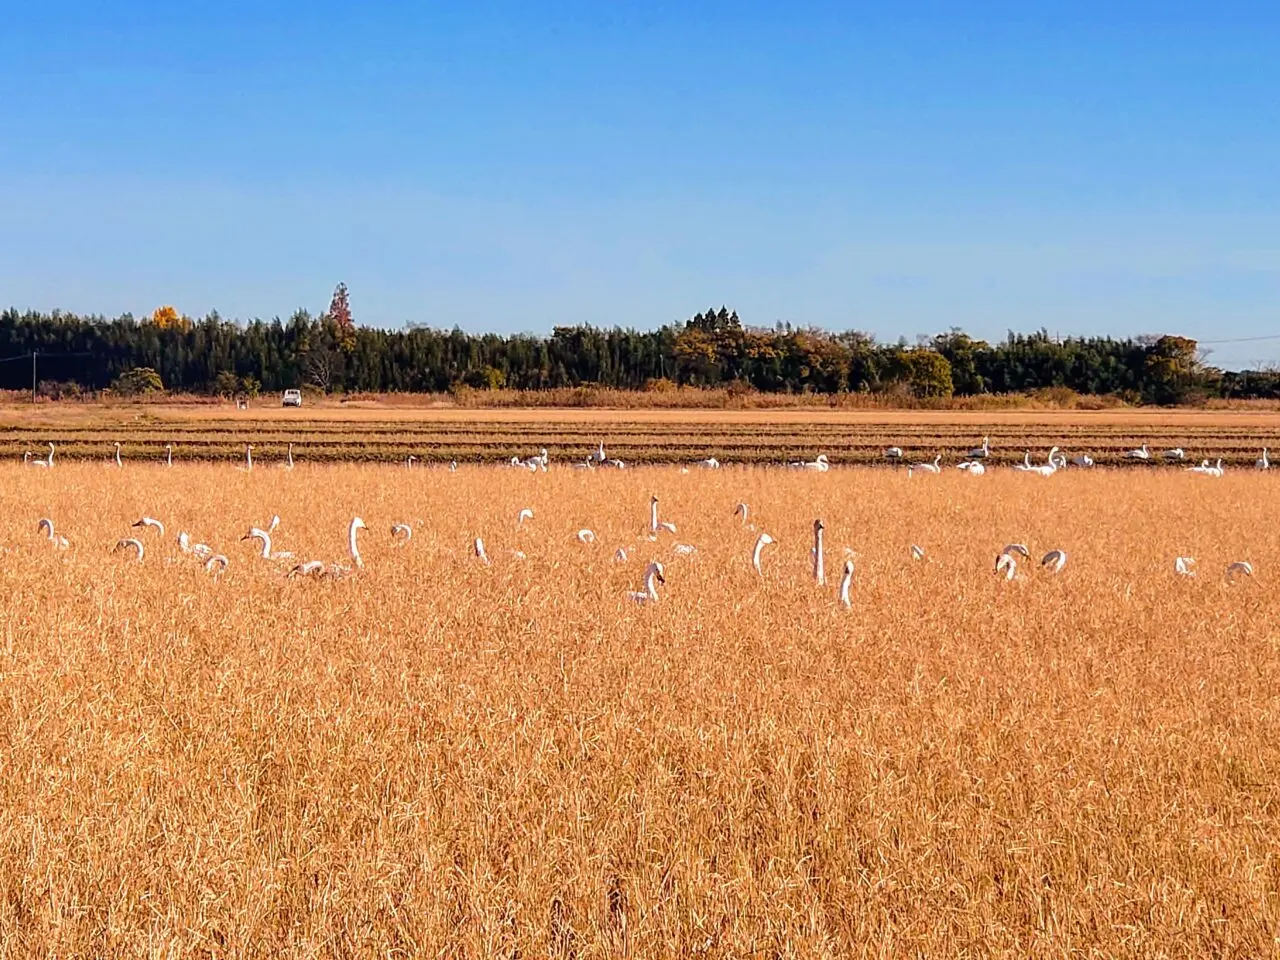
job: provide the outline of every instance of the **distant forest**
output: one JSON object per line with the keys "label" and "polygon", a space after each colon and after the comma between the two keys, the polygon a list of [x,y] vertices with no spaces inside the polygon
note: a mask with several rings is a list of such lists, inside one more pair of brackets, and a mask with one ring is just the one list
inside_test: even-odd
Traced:
{"label": "distant forest", "polygon": [[883,344],[866,333],[744,326],[736,313],[722,307],[652,331],[557,326],[550,336],[474,334],[422,327],[383,331],[353,323],[345,287],[339,287],[328,310],[316,317],[302,310],[285,320],[238,322],[212,315],[192,320],[165,306],[146,319],[11,311],[0,312],[0,388],[31,389],[33,352],[40,393],[56,398],[112,389],[121,394],[155,389],[231,395],[307,387],[326,392],[443,392],[460,388],[534,390],[592,385],[623,390],[659,389],[675,384],[773,392],[859,392],[921,398],[1028,392],[1057,387],[1094,395],[1114,395],[1132,403],[1175,404],[1213,397],[1272,398],[1280,396],[1280,374],[1267,371],[1225,372],[1202,363],[1196,341],[1171,335],[1132,339],[1054,338],[1045,333],[1009,334],[1003,342],[986,343],[954,330],[913,343]]}

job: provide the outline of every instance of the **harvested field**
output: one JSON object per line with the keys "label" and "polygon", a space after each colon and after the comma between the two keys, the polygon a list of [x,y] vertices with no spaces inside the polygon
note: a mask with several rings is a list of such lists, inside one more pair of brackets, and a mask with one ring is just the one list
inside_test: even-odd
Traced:
{"label": "harvested field", "polygon": [[[856,956],[1273,956],[1280,931],[1280,604],[1275,475],[1236,470],[1217,480],[1172,471],[920,476],[857,469],[821,474],[757,469],[516,472],[491,468],[405,470],[303,462],[296,470],[238,471],[226,465],[0,467],[0,731],[0,942],[4,956]],[[363,568],[337,581],[294,578],[240,536],[279,514],[273,547],[302,559],[345,560],[348,522],[361,515]],[[215,577],[174,542],[179,530],[229,556],[228,570]],[[992,575],[994,555],[1011,540],[1032,548],[1011,582]],[[658,603],[630,603],[650,559],[666,566]],[[811,579],[813,519],[826,521],[827,585]],[[849,610],[835,601],[846,547],[856,552]],[[679,532],[648,541],[650,494]],[[1070,556],[1056,577],[1034,562],[1054,547]],[[749,559],[760,530],[774,535],[757,576]],[[1231,560],[1250,560],[1256,574],[1227,583],[1222,571]],[[71,544],[61,551],[35,530],[44,515]],[[112,546],[131,535],[146,544],[143,560]],[[1174,575],[1175,557],[1196,557],[1196,577]],[[130,526],[145,513],[165,522],[165,534]],[[392,522],[412,525],[409,543],[392,540]],[[483,536],[491,565],[473,557],[474,537]],[[732,515],[738,501],[750,504],[749,527]],[[264,415],[234,429],[271,428]]]}
{"label": "harvested field", "polygon": [[1227,466],[1251,465],[1265,446],[1280,447],[1280,412],[1102,411],[949,412],[729,411],[473,410],[342,406],[296,409],[262,406],[239,412],[231,406],[61,405],[0,408],[0,456],[43,455],[50,440],[66,459],[107,459],[119,440],[126,460],[157,460],[171,442],[178,460],[241,460],[248,442],[260,459],[282,458],[289,443],[295,443],[295,456],[306,461],[404,462],[410,454],[423,461],[498,462],[530,455],[545,447],[554,460],[581,460],[603,440],[610,454],[630,463],[686,462],[713,456],[724,462],[775,463],[825,453],[833,464],[882,464],[887,446],[903,447],[907,459],[931,459],[939,453],[951,464],[989,435],[994,463],[1017,463],[1029,449],[1037,460],[1054,444],[1071,454],[1089,454],[1100,464],[1123,464],[1125,452],[1146,442],[1154,451],[1180,446],[1191,460],[1222,458]]}

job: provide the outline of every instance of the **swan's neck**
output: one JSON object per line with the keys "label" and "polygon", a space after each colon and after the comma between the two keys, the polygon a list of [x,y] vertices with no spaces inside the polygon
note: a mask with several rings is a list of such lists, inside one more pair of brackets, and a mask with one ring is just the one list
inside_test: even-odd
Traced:
{"label": "swan's neck", "polygon": [[850,590],[852,575],[852,571],[846,570],[842,578],[840,589],[840,599],[843,605],[850,606],[850,598],[849,594]]}
{"label": "swan's neck", "polygon": [[823,585],[825,581],[823,549],[823,529],[819,526],[815,531],[814,562],[814,576],[816,581],[819,585]]}
{"label": "swan's neck", "polygon": [[655,500],[651,500],[651,531],[655,533],[659,530],[658,512],[658,502]]}
{"label": "swan's neck", "polygon": [[262,543],[262,551],[261,556],[269,560],[271,551],[271,539],[269,534],[265,532],[261,532],[259,536]]}
{"label": "swan's neck", "polygon": [[353,524],[349,531],[349,552],[354,563],[358,568],[363,566],[362,559],[358,550],[357,539],[358,528]]}
{"label": "swan's neck", "polygon": [[655,601],[659,599],[656,587],[657,575],[655,570],[650,569],[646,575],[646,594],[650,600]]}

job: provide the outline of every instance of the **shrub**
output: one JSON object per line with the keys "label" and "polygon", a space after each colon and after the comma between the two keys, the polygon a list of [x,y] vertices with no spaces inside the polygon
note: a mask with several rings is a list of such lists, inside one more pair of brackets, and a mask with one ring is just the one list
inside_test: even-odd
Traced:
{"label": "shrub", "polygon": [[122,396],[136,396],[156,392],[162,392],[164,387],[161,377],[152,367],[138,367],[122,372],[113,382],[111,386],[112,391]]}

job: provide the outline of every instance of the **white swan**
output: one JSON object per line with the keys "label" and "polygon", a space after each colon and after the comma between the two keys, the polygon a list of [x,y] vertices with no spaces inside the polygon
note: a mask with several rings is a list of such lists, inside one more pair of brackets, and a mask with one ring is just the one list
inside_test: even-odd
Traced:
{"label": "white swan", "polygon": [[390,525],[390,533],[393,539],[402,537],[401,544],[407,544],[412,539],[413,531],[411,526],[406,523],[397,522]]}
{"label": "white swan", "polygon": [[984,436],[980,447],[970,450],[968,454],[970,459],[983,459],[990,456],[989,438]]}
{"label": "white swan", "polygon": [[672,549],[675,554],[681,556],[693,556],[697,551],[697,547],[689,544],[680,543],[674,545]]}
{"label": "white swan", "polygon": [[1262,453],[1262,457],[1255,462],[1256,468],[1260,470],[1268,470],[1270,467],[1270,463],[1268,455],[1268,448],[1264,446]]}
{"label": "white swan", "polygon": [[1194,577],[1195,575],[1193,568],[1196,563],[1195,559],[1190,557],[1177,557],[1175,560],[1175,573],[1182,576],[1189,577]]}
{"label": "white swan", "polygon": [[51,519],[47,518],[41,518],[38,523],[38,531],[46,531],[48,541],[56,548],[61,549],[65,549],[70,545],[65,537],[55,535],[53,523]]}
{"label": "white swan", "polygon": [[121,455],[121,443],[117,441],[114,445],[115,450],[114,457],[117,468],[122,468],[123,465]]}
{"label": "white swan", "polygon": [[791,467],[814,472],[827,472],[829,469],[828,457],[824,454],[820,454],[812,461],[791,463]]}
{"label": "white swan", "polygon": [[1038,465],[1030,467],[1028,471],[1041,476],[1048,477],[1054,475],[1058,469],[1057,454],[1059,448],[1055,446],[1051,450],[1049,454],[1047,465]]}
{"label": "white swan", "polygon": [[358,549],[357,532],[362,529],[366,529],[366,523],[360,518],[355,516],[350,523],[349,527],[348,536],[349,554],[356,568],[363,568],[364,564]]}
{"label": "white swan", "polygon": [[246,444],[245,450],[246,464],[245,469],[247,473],[253,469],[252,451],[252,444]]}
{"label": "white swan", "polygon": [[913,560],[919,561],[923,561],[926,556],[925,550],[921,547],[913,543],[910,547],[910,554]]}
{"label": "white swan", "polygon": [[519,511],[517,519],[517,527],[521,526],[525,521],[533,519],[534,515],[532,508],[526,507]]}
{"label": "white swan", "polygon": [[884,455],[886,459],[895,460],[901,460],[904,456],[902,448],[895,446],[893,446],[886,449]]}
{"label": "white swan", "polygon": [[823,541],[824,525],[821,519],[815,519],[813,526],[814,534],[814,545],[812,549],[813,565],[813,576],[818,585],[825,585],[824,550]]}
{"label": "white swan", "polygon": [[1062,570],[1067,560],[1067,555],[1065,551],[1059,549],[1055,549],[1045,554],[1041,561],[1041,566],[1046,569],[1052,574],[1056,574]]}
{"label": "white swan", "polygon": [[720,467],[720,463],[715,457],[711,457],[699,461],[694,465],[706,469],[717,469]]}
{"label": "white swan", "polygon": [[241,539],[242,541],[254,539],[258,539],[261,543],[261,557],[266,560],[276,561],[293,559],[295,555],[291,552],[272,552],[272,537],[268,531],[254,526]]}
{"label": "white swan", "polygon": [[213,550],[208,545],[201,543],[192,544],[188,533],[184,531],[178,534],[177,539],[180,551],[184,554],[192,554],[201,559],[207,559],[213,555]]}
{"label": "white swan", "polygon": [[418,458],[411,454],[406,457],[406,468],[411,469]]}
{"label": "white swan", "polygon": [[1235,561],[1228,565],[1225,572],[1225,577],[1229,582],[1233,582],[1238,575],[1253,576],[1253,568],[1250,562],[1244,561]]}
{"label": "white swan", "polygon": [[740,515],[742,524],[745,526],[748,522],[749,508],[745,502],[739,502],[735,508],[733,515],[736,517]]}
{"label": "white swan", "polygon": [[598,463],[603,463],[607,458],[603,441],[602,439],[599,444],[598,450],[589,457],[588,460],[594,459]]}
{"label": "white swan", "polygon": [[630,601],[643,605],[656,602],[660,599],[655,586],[659,583],[665,584],[665,577],[662,563],[652,560],[646,568],[644,576],[644,592],[631,591],[627,595]]}
{"label": "white swan", "polygon": [[288,572],[288,577],[293,578],[299,576],[323,576],[326,572],[326,567],[323,561],[313,560],[297,564]]}
{"label": "white swan", "polygon": [[1000,555],[1011,555],[1018,554],[1029,559],[1030,555],[1028,547],[1024,544],[1020,543],[1010,543],[1005,546],[1000,553]]}
{"label": "white swan", "polygon": [[49,441],[49,452],[47,458],[41,459],[36,459],[31,462],[31,466],[35,467],[50,468],[54,465],[55,445]]}
{"label": "white swan", "polygon": [[917,463],[912,465],[911,469],[914,471],[919,471],[932,474],[940,474],[941,470],[940,463],[942,459],[940,453],[932,463]]}
{"label": "white swan", "polygon": [[621,459],[611,458],[604,462],[601,466],[606,466],[617,469],[624,469],[626,465]]}
{"label": "white swan", "polygon": [[480,537],[475,537],[473,544],[473,550],[474,556],[484,564],[489,565],[490,561],[487,555],[483,541]]}
{"label": "white swan", "polygon": [[1215,477],[1223,477],[1225,470],[1223,466],[1222,458],[1218,458],[1215,466],[1211,468],[1207,471],[1208,475]]}
{"label": "white swan", "polygon": [[1088,455],[1082,455],[1071,458],[1070,463],[1076,467],[1090,468],[1095,465],[1094,459]]}
{"label": "white swan", "polygon": [[616,550],[613,558],[615,562],[623,563],[627,562],[629,558],[628,553],[625,547],[620,547]]}
{"label": "white swan", "polygon": [[449,468],[449,472],[456,472],[458,468],[457,460],[451,460]]}
{"label": "white swan", "polygon": [[596,536],[592,530],[585,528],[579,530],[576,535],[578,540],[582,543],[587,544],[594,544],[596,540]]}
{"label": "white swan", "polygon": [[972,476],[980,476],[985,474],[986,470],[984,464],[976,460],[971,461],[965,461],[958,464],[956,468]]}
{"label": "white swan", "polygon": [[145,548],[143,544],[139,539],[133,538],[121,538],[117,543],[113,551],[126,551],[131,548],[135,549],[138,553],[136,558],[140,563],[143,559],[145,554]]}
{"label": "white swan", "polygon": [[1185,451],[1181,448],[1172,448],[1165,451],[1161,456],[1166,460],[1172,460],[1181,461],[1185,459]]}
{"label": "white swan", "polygon": [[845,608],[851,608],[850,589],[854,572],[854,561],[851,559],[846,559],[843,569],[839,592],[839,601],[841,606]]}
{"label": "white swan", "polygon": [[1127,452],[1126,457],[1130,459],[1134,459],[1144,461],[1150,460],[1150,454],[1145,443],[1143,443],[1140,448],[1131,450]]}
{"label": "white swan", "polygon": [[290,470],[294,469],[294,463],[292,451],[293,449],[293,443],[289,441],[287,451],[286,460],[283,465],[284,469]]}
{"label": "white swan", "polygon": [[156,530],[159,535],[163,536],[166,531],[162,522],[156,519],[146,516],[144,516],[131,525],[136,528],[147,528]]}
{"label": "white swan", "polygon": [[752,558],[752,564],[757,574],[762,575],[761,562],[761,556],[763,549],[766,545],[776,542],[768,533],[761,533],[758,538],[754,547]]}
{"label": "white swan", "polygon": [[207,559],[204,564],[205,571],[211,573],[215,572],[215,567],[219,573],[226,570],[229,564],[229,560],[225,555],[219,554],[214,554]]}

